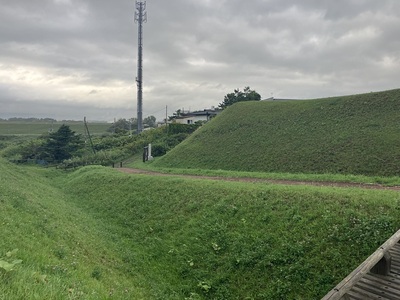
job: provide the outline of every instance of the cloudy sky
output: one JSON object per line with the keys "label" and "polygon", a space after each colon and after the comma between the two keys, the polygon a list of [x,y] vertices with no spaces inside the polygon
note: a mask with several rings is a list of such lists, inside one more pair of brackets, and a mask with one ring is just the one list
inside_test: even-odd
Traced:
{"label": "cloudy sky", "polygon": [[[154,115],[161,121],[167,105],[169,116],[177,109],[196,110],[218,106],[226,94],[237,88],[248,86],[260,93],[263,98],[275,97],[288,98],[315,98],[400,88],[400,0],[218,0],[147,0],[148,21],[144,26],[144,89],[143,116]],[[20,116],[47,117],[66,119],[111,120],[115,118],[136,117],[137,26],[134,22],[135,0],[0,0],[0,118]]]}

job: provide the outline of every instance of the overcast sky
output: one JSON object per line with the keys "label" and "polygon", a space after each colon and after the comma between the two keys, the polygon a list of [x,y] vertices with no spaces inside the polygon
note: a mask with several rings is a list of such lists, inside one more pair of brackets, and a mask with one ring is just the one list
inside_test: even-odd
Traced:
{"label": "overcast sky", "polygon": [[[144,26],[144,71],[143,116],[154,115],[161,121],[168,105],[168,115],[180,108],[196,110],[218,106],[226,94],[249,85],[264,98],[317,98],[399,88],[400,70],[400,0],[217,0],[147,0],[148,21]],[[136,117],[137,111],[136,93],[137,57],[137,26],[134,22],[135,0],[0,0],[0,118],[21,116],[46,117],[65,119],[107,120]]]}

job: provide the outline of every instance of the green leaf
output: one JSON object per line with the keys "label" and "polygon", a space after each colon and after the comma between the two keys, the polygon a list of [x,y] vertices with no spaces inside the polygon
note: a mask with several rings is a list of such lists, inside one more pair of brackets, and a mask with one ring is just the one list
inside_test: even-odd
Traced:
{"label": "green leaf", "polygon": [[12,271],[15,266],[16,265],[22,263],[22,260],[15,260],[11,263],[10,263],[6,261],[0,260],[0,269],[2,269],[6,271],[7,272],[8,272]]}
{"label": "green leaf", "polygon": [[12,270],[14,266],[14,264],[9,263],[5,261],[0,260],[0,269],[2,269],[6,271],[7,272],[13,271]]}
{"label": "green leaf", "polygon": [[6,256],[9,257],[13,256],[14,255],[18,252],[18,249],[13,249],[13,250],[6,253]]}

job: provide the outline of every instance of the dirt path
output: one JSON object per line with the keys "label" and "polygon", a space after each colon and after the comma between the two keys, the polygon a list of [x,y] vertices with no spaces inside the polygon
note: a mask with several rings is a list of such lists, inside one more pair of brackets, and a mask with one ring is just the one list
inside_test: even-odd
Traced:
{"label": "dirt path", "polygon": [[223,177],[213,176],[176,174],[170,174],[138,169],[128,168],[118,168],[119,171],[130,174],[144,174],[158,176],[163,176],[178,177],[198,179],[219,180],[238,182],[261,182],[273,184],[294,185],[303,185],[318,186],[335,187],[348,188],[350,187],[368,189],[393,190],[400,191],[400,186],[393,186],[389,187],[378,184],[349,183],[337,182],[323,182],[309,181],[287,180],[264,179],[254,178],[247,178],[245,177],[241,178]]}

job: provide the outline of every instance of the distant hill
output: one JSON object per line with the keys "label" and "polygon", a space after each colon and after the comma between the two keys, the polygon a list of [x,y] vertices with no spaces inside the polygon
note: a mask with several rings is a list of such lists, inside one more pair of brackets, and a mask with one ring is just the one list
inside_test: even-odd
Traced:
{"label": "distant hill", "polygon": [[270,172],[359,174],[389,176],[400,175],[400,89],[356,95],[301,101],[273,102],[267,101],[238,103],[228,108],[217,117],[197,131],[181,144],[153,164],[157,166],[167,167],[215,169]]}

